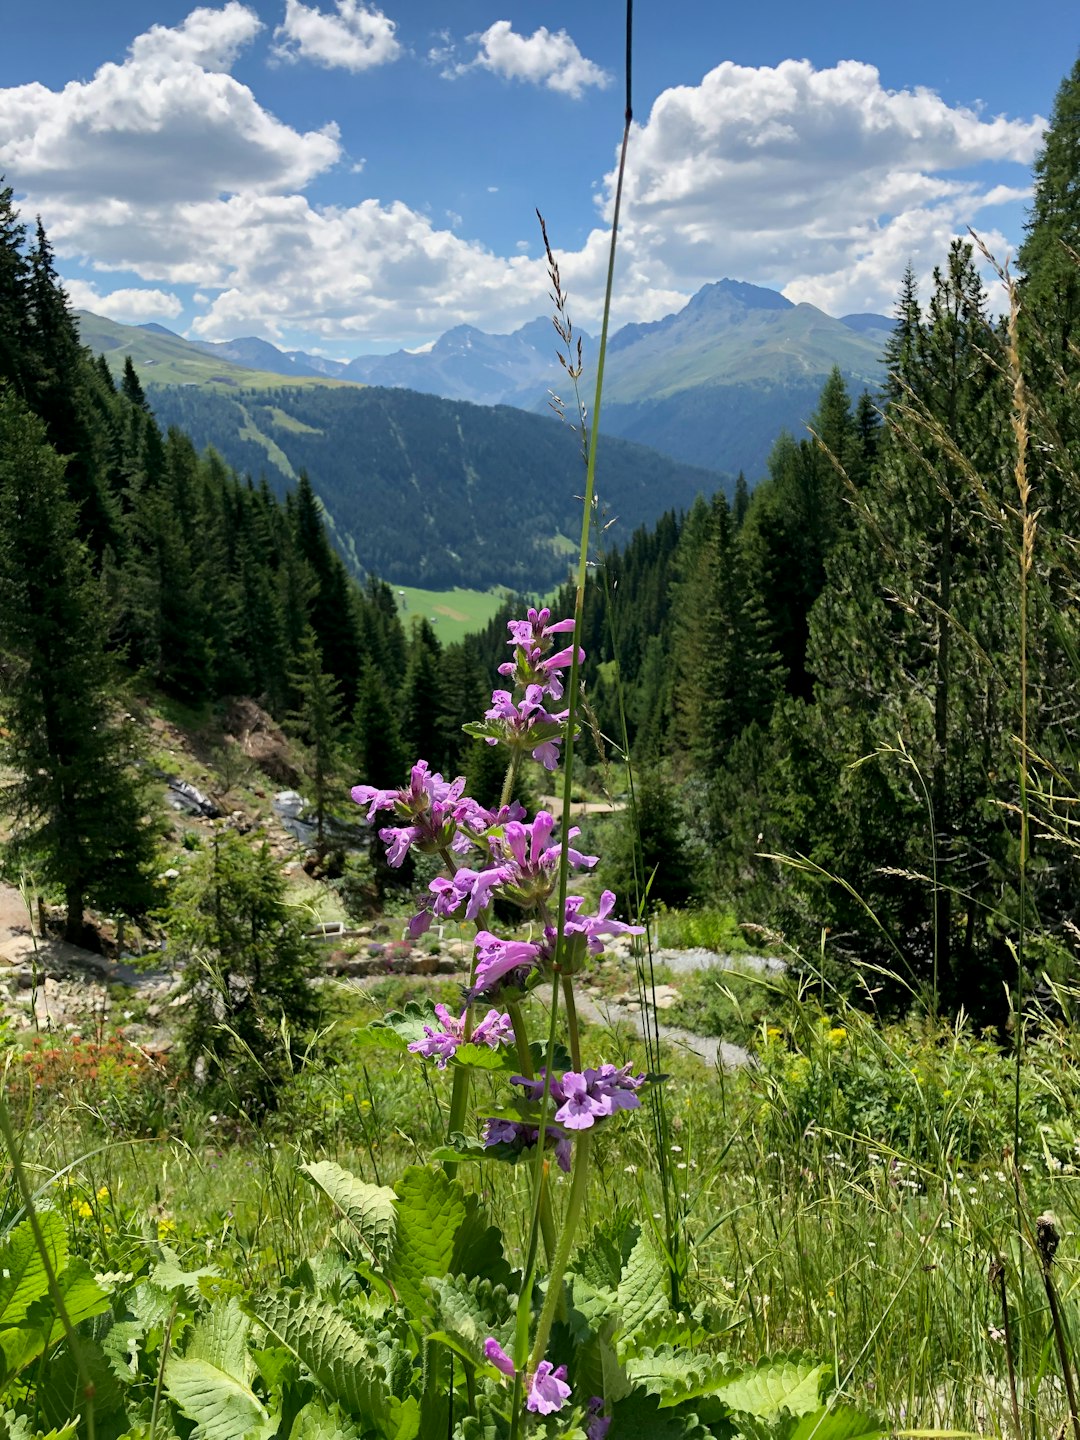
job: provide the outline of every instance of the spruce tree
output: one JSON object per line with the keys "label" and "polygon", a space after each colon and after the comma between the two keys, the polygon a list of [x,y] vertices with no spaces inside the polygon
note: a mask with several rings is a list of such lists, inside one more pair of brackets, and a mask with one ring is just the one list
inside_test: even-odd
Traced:
{"label": "spruce tree", "polygon": [[14,823],[5,858],[9,873],[25,866],[64,896],[66,939],[81,941],[87,904],[139,918],[153,904],[154,835],[134,765],[136,753],[130,727],[120,719],[118,697],[109,685],[110,668],[105,652],[104,609],[84,545],[78,540],[76,512],[66,493],[63,462],[47,442],[44,428],[8,388],[0,385],[0,648],[3,654],[3,757],[16,776],[4,789],[4,803]]}
{"label": "spruce tree", "polygon": [[324,670],[322,655],[310,626],[305,634],[295,668],[290,677],[294,691],[298,698],[296,707],[289,717],[289,729],[301,739],[305,749],[305,768],[313,788],[316,822],[316,852],[320,863],[326,855],[326,828],[327,812],[336,787],[334,783],[338,770],[341,733],[341,704],[340,687],[334,677]]}

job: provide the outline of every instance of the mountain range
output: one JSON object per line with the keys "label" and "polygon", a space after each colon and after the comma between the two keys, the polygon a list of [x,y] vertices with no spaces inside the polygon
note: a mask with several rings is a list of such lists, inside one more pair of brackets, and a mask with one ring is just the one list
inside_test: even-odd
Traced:
{"label": "mountain range", "polygon": [[[216,344],[188,341],[158,324],[126,326],[81,312],[81,338],[118,372],[130,355],[160,421],[187,429],[198,446],[211,445],[232,465],[283,490],[307,470],[345,558],[358,573],[373,572],[400,584],[541,589],[562,579],[582,479],[577,439],[549,413],[550,392],[559,389],[569,418],[577,407],[556,356],[559,341],[549,320],[538,319],[505,336],[457,326],[426,347],[340,362],[278,348],[254,336]],[[602,499],[622,521],[618,537],[721,487],[730,493],[738,470],[753,484],[765,471],[768,452],[782,428],[800,434],[832,366],[839,366],[853,392],[881,383],[881,355],[892,324],[876,314],[835,318],[762,287],[725,279],[700,290],[682,310],[653,323],[627,325],[612,335],[606,372],[600,480]],[[588,366],[596,344],[582,335],[586,364],[580,395],[591,401]]]}

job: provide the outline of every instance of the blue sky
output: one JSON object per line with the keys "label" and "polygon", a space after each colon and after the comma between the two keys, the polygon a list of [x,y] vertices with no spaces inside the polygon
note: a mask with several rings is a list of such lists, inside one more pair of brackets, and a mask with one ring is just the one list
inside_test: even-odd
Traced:
{"label": "blue sky", "polygon": [[[41,212],[75,302],[125,321],[157,320],[191,336],[217,340],[249,334],[338,356],[423,344],[456,323],[506,332],[548,308],[534,206],[545,212],[579,326],[598,322],[614,161],[622,114],[623,5],[612,1],[388,0],[231,0],[198,8],[185,0],[39,0],[7,28],[0,58],[0,162],[27,216]],[[637,0],[635,19],[634,132],[615,321],[659,319],[705,283],[725,275],[772,286],[833,313],[889,309],[908,259],[924,277],[969,223],[1003,256],[1020,241],[1030,168],[1057,85],[1076,57],[1080,26],[1068,30],[1061,0],[1012,5],[986,0],[977,10],[913,0],[902,9],[853,3],[728,5],[715,0]]]}

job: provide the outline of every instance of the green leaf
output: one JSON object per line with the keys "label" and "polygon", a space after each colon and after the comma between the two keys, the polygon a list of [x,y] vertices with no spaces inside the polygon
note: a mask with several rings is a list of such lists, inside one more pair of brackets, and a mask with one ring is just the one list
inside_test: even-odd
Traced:
{"label": "green leaf", "polygon": [[[70,1326],[76,1327],[83,1321],[104,1313],[110,1308],[110,1297],[99,1286],[89,1266],[83,1259],[74,1258],[58,1280]],[[47,1299],[35,1303],[27,1317],[31,1324],[40,1310],[45,1327],[50,1317],[52,1321],[45,1344],[46,1349],[58,1343],[65,1333],[63,1321],[56,1315],[52,1302]]]}
{"label": "green leaf", "polygon": [[440,1030],[441,1024],[434,1010],[434,1002],[429,1001],[422,1003],[411,1001],[406,1004],[403,1011],[390,1012],[369,1023],[364,1032],[369,1042],[382,1048],[406,1049],[409,1044],[426,1038],[425,1026]]}
{"label": "green leaf", "polygon": [[726,1429],[706,1428],[701,1424],[696,1414],[661,1410],[655,1397],[643,1395],[636,1391],[614,1406],[612,1434],[620,1440],[716,1440],[735,1434],[732,1426]]}
{"label": "green leaf", "polygon": [[818,1409],[822,1385],[827,1373],[825,1365],[797,1356],[787,1357],[779,1356],[764,1359],[751,1369],[733,1373],[726,1377],[711,1391],[697,1392],[715,1394],[730,1410],[766,1418],[785,1410],[796,1416],[806,1415]]}
{"label": "green leaf", "polygon": [[98,1423],[121,1409],[125,1398],[124,1388],[112,1371],[109,1361],[100,1345],[88,1337],[80,1338],[79,1355],[86,1377],[85,1382],[70,1350],[65,1348],[49,1360],[46,1368],[47,1382],[39,1387],[38,1398],[42,1415],[49,1425],[60,1428],[66,1426],[80,1415],[83,1419],[82,1432],[86,1432],[85,1418],[89,1407],[84,1389],[87,1382],[93,1387],[94,1419]]}
{"label": "green leaf", "polygon": [[296,1416],[289,1440],[360,1440],[361,1432],[358,1426],[341,1412],[338,1406],[334,1405],[328,1408],[322,1400],[312,1400]]}
{"label": "green leaf", "polygon": [[464,1194],[460,1185],[440,1169],[412,1166],[405,1171],[397,1185],[397,1233],[388,1278],[402,1303],[414,1319],[428,1312],[432,1301],[422,1283],[428,1278],[440,1278],[448,1274],[454,1253],[456,1237],[466,1213]]}
{"label": "green leaf", "polygon": [[631,1336],[644,1325],[670,1309],[667,1294],[667,1273],[646,1235],[641,1234],[634,1245],[622,1273],[616,1294],[616,1303],[622,1318],[621,1333],[625,1336]]}
{"label": "green leaf", "polygon": [[479,1366],[487,1364],[483,1351],[484,1343],[488,1336],[509,1338],[514,1313],[510,1298],[504,1285],[493,1286],[490,1281],[477,1279],[468,1282],[462,1275],[455,1274],[430,1282],[433,1304],[434,1331],[429,1337],[448,1345],[464,1358]]}
{"label": "green leaf", "polygon": [[382,1426],[388,1413],[384,1374],[374,1342],[361,1335],[335,1307],[299,1291],[281,1291],[248,1302],[248,1310],[275,1340],[302,1363],[325,1392],[325,1398],[339,1402],[349,1415]]}
{"label": "green leaf", "polygon": [[501,1230],[488,1222],[478,1196],[469,1193],[465,1200],[466,1212],[455,1239],[454,1251],[450,1267],[451,1272],[471,1278],[487,1278],[494,1285],[504,1285],[509,1291],[515,1291],[519,1285],[519,1278],[504,1256]]}
{"label": "green leaf", "polygon": [[200,1281],[205,1278],[220,1279],[220,1271],[211,1266],[202,1267],[189,1271],[184,1268],[177,1253],[167,1245],[158,1243],[162,1257],[149,1276],[150,1283],[159,1289],[168,1292],[183,1290],[193,1301],[200,1297]]}
{"label": "green leaf", "polygon": [[[31,1305],[48,1294],[48,1273],[29,1220],[23,1220],[10,1234],[0,1253],[0,1328],[16,1325],[23,1321]],[[68,1266],[68,1242],[65,1228],[57,1212],[45,1211],[38,1216],[45,1252],[55,1277]]]}
{"label": "green leaf", "polygon": [[391,1188],[367,1184],[333,1162],[323,1161],[304,1165],[300,1169],[330,1200],[346,1218],[360,1239],[366,1251],[379,1266],[385,1266],[392,1250],[395,1230],[395,1193]]}
{"label": "green leaf", "polygon": [[838,1405],[831,1408],[822,1408],[801,1416],[784,1415],[779,1421],[774,1417],[767,1419],[746,1416],[739,1418],[739,1440],[884,1440],[885,1436],[893,1432],[883,1425],[879,1418],[845,1405]]}
{"label": "green leaf", "polygon": [[184,1416],[196,1422],[195,1440],[240,1440],[263,1425],[270,1417],[251,1387],[256,1368],[248,1349],[250,1323],[233,1296],[216,1306],[194,1328],[184,1355],[171,1357],[165,1371],[165,1388]]}
{"label": "green leaf", "polygon": [[660,1408],[669,1408],[694,1398],[713,1394],[717,1385],[727,1379],[734,1379],[730,1365],[706,1353],[695,1353],[665,1345],[625,1359],[626,1372],[635,1386],[646,1394],[658,1397]]}

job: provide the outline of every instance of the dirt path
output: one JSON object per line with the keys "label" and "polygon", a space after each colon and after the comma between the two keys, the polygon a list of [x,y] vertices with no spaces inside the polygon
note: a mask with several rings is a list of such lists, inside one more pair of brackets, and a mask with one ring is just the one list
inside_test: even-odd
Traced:
{"label": "dirt path", "polygon": [[[751,1055],[744,1048],[718,1038],[699,1035],[661,1022],[659,1028],[660,1046],[695,1054],[705,1063],[712,1068],[735,1069],[751,1063]],[[640,1037],[645,1035],[645,1027],[643,1016],[637,1007],[625,1007],[603,1002],[596,1002],[586,995],[578,994],[576,1001],[579,1016],[592,1023],[614,1027],[619,1024],[632,1024]]]}

